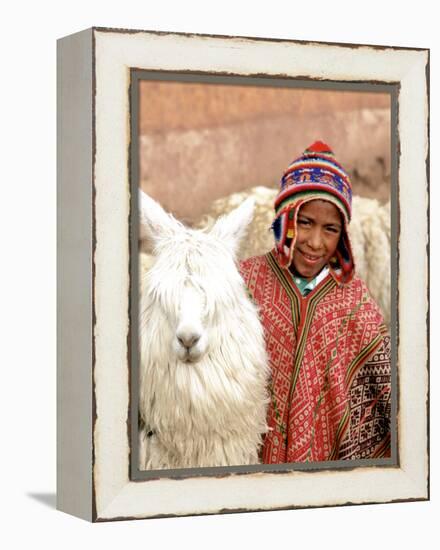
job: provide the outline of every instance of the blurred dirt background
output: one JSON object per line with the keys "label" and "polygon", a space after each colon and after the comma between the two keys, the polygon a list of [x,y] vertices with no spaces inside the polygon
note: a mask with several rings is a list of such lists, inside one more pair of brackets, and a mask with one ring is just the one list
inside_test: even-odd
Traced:
{"label": "blurred dirt background", "polygon": [[354,194],[386,202],[390,195],[390,95],[382,93],[374,93],[267,87],[148,81],[140,82],[139,135],[140,186],[181,221],[191,224],[208,210],[213,200],[259,185],[277,188],[282,174],[292,160],[300,155],[307,146],[317,139],[327,142],[333,150],[337,159],[351,175]]}

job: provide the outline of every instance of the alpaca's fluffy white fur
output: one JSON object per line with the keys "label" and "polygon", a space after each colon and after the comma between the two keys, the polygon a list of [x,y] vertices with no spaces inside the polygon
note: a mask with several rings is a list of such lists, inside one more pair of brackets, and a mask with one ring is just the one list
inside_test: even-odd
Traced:
{"label": "alpaca's fluffy white fur", "polygon": [[[163,211],[158,204],[141,193],[141,212],[142,236],[153,240],[154,253],[152,258],[141,255],[140,339],[141,344],[139,409],[143,424],[140,433],[140,469],[216,466],[257,463],[263,433],[267,430],[266,420],[268,368],[263,333],[256,308],[249,298],[235,263],[235,252],[253,213],[253,206],[249,201],[217,222],[210,231],[191,230],[185,227]],[[181,341],[195,334],[198,340],[193,345],[185,347]]]}
{"label": "alpaca's fluffy white fur", "polygon": [[[366,283],[371,294],[381,308],[386,323],[390,324],[390,202],[383,205],[376,200],[362,197],[354,196],[352,208],[352,220],[349,226],[349,230],[356,266],[356,272]],[[213,201],[210,212],[197,223],[198,227],[211,226],[219,215],[229,212],[248,197],[252,197],[256,204],[256,209],[253,222],[248,234],[248,238],[244,241],[238,256],[243,259],[256,255],[264,254],[273,247],[273,235],[270,229],[273,219],[273,203],[278,191],[274,189],[260,186]]]}
{"label": "alpaca's fluffy white fur", "polygon": [[375,199],[353,197],[353,215],[349,230],[356,266],[356,271],[366,284],[372,296],[379,305],[384,316],[385,321],[389,326],[391,319],[391,248],[390,244],[391,232],[390,201],[382,205]]}

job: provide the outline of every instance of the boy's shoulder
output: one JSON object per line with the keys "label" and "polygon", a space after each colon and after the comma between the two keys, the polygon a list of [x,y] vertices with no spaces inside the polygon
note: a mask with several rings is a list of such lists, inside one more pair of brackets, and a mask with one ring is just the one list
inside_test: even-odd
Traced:
{"label": "boy's shoulder", "polygon": [[267,255],[269,254],[261,254],[263,255],[252,256],[245,259],[239,261],[239,267],[243,266],[245,267],[249,266],[266,264],[268,260],[267,259]]}
{"label": "boy's shoulder", "polygon": [[268,263],[267,254],[262,255],[253,256],[240,261],[238,265],[239,271],[246,282],[252,273],[260,272],[262,270],[266,270]]}
{"label": "boy's shoulder", "polygon": [[362,288],[362,289],[367,291],[368,293],[368,289],[366,284],[362,278],[361,278],[356,274],[354,274],[354,275],[349,283],[347,283],[347,286],[350,286],[358,288]]}
{"label": "boy's shoulder", "polygon": [[359,310],[363,311],[364,313],[369,312],[374,316],[377,322],[384,324],[383,315],[381,309],[372,296],[364,280],[355,274],[351,281],[345,285],[347,290],[349,293],[359,306]]}

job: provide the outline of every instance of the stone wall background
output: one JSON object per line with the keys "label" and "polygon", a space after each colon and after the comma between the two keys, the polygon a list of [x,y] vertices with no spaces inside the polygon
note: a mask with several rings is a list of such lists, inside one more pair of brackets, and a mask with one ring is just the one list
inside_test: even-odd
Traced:
{"label": "stone wall background", "polygon": [[390,98],[389,94],[284,88],[188,83],[142,81],[140,85],[139,136],[140,184],[142,189],[162,204],[164,208],[186,223],[192,223],[208,210],[213,200],[259,185],[277,188],[282,174],[292,160],[314,141],[319,139],[328,143],[333,150],[337,159],[351,175],[354,194],[386,202],[390,195]]}

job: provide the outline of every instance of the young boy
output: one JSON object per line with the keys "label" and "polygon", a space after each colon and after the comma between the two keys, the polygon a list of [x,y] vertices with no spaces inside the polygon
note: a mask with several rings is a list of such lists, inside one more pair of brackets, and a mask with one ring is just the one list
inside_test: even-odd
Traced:
{"label": "young boy", "polygon": [[354,264],[347,228],[351,215],[352,192],[349,177],[326,144],[317,141],[291,164],[282,178],[280,191],[275,201],[275,219],[273,225],[276,246],[269,254],[248,259],[241,264],[241,272],[252,296],[260,309],[272,374],[271,397],[268,414],[269,430],[265,438],[262,454],[263,463],[282,463],[387,457],[390,452],[390,339],[379,308],[360,279],[354,276]]}

